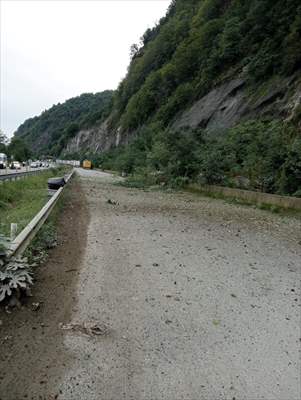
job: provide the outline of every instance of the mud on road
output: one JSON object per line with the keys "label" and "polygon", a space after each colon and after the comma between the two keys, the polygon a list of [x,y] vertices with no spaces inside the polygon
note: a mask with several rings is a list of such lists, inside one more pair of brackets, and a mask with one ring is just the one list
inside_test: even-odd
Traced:
{"label": "mud on road", "polygon": [[115,177],[98,172],[78,170],[81,182],[73,185],[70,200],[70,207],[66,208],[60,228],[64,243],[52,252],[48,261],[38,272],[33,302],[43,302],[40,310],[34,312],[28,307],[9,315],[0,314],[0,343],[0,400],[34,399],[132,400],[198,400],[237,399],[296,400],[300,398],[300,267],[301,243],[300,220],[281,216],[248,207],[237,206],[187,193],[171,193],[130,189],[115,185]]}

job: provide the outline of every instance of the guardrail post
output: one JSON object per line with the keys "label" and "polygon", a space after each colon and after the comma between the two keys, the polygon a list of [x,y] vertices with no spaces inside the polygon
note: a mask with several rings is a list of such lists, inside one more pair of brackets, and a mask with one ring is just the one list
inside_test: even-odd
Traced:
{"label": "guardrail post", "polygon": [[11,223],[11,229],[10,231],[11,241],[13,241],[17,235],[18,228],[18,224],[16,223]]}

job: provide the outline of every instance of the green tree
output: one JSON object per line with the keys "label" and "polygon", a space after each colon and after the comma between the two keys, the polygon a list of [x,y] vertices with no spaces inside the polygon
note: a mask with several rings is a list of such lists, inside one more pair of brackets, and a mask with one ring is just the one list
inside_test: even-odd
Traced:
{"label": "green tree", "polygon": [[21,138],[14,137],[11,141],[7,148],[8,154],[11,157],[13,157],[13,159],[21,162],[29,159],[31,155],[31,153],[28,147]]}
{"label": "green tree", "polygon": [[4,134],[2,130],[0,130],[0,152],[5,153],[6,149],[7,139],[6,135]]}

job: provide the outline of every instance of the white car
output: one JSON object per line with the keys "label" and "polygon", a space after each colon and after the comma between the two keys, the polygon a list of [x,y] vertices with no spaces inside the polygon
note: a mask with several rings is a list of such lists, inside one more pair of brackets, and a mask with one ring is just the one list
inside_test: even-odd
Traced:
{"label": "white car", "polygon": [[7,158],[6,154],[2,153],[0,153],[0,169],[4,169],[7,168]]}
{"label": "white car", "polygon": [[17,170],[21,169],[21,165],[20,162],[16,161],[14,161],[10,164],[10,168],[13,169],[19,169]]}
{"label": "white car", "polygon": [[31,168],[38,168],[39,167],[39,163],[37,162],[31,162],[30,167]]}

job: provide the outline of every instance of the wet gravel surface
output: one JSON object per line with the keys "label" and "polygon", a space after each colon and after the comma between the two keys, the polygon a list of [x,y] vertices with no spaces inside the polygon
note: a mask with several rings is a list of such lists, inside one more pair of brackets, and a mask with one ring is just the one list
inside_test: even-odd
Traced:
{"label": "wet gravel surface", "polygon": [[[300,219],[278,215],[248,207],[238,206],[192,194],[130,189],[115,185],[116,178],[97,171],[78,170],[89,216],[85,249],[79,260],[77,276],[64,291],[75,299],[70,312],[60,313],[60,323],[55,319],[55,326],[62,342],[59,347],[52,346],[52,360],[45,384],[22,397],[22,391],[15,390],[15,397],[8,395],[8,386],[0,392],[0,400],[30,398],[35,399],[128,400],[225,400],[296,400],[301,398],[300,377],[300,290],[301,246]],[[43,352],[48,348],[44,342],[31,357],[43,365]],[[60,362],[59,373],[55,373],[56,357]],[[30,388],[30,375],[23,384]],[[35,380],[39,382],[39,372],[35,369]],[[47,314],[44,319],[51,321],[53,315]]]}

